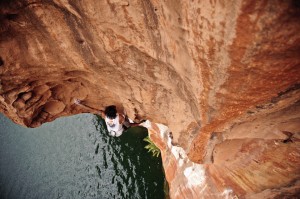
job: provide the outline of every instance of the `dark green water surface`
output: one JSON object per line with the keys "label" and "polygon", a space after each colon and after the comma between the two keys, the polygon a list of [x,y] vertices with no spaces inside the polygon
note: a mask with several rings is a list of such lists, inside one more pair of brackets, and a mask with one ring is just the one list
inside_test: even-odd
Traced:
{"label": "dark green water surface", "polygon": [[144,148],[147,143],[142,140],[147,134],[147,130],[140,127],[136,127],[124,132],[120,138],[110,137],[105,129],[104,123],[96,116],[89,114],[84,114],[58,119],[50,123],[47,123],[36,129],[30,129],[19,126],[0,114],[0,198],[7,198],[12,199],[25,198],[92,198],[109,199],[113,198],[152,199],[164,199],[164,194],[163,190],[164,176],[162,168],[161,158],[152,157]]}

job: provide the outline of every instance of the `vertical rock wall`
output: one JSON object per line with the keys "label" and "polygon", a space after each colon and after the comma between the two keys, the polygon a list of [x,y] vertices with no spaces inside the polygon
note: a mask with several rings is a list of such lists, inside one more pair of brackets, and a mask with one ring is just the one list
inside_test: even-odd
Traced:
{"label": "vertical rock wall", "polygon": [[[265,0],[261,1],[247,0],[226,1],[140,0],[129,1],[121,0],[87,0],[81,1],[55,0],[51,1],[15,0],[0,2],[0,111],[17,123],[30,127],[36,127],[59,117],[85,112],[95,113],[107,105],[115,104],[126,111],[130,118],[135,120],[146,119],[168,126],[173,136],[172,144],[166,149],[168,138],[161,136],[163,154],[164,164],[172,198],[263,197],[273,197],[290,194],[295,195],[299,190],[299,135],[300,33],[300,5],[298,1]],[[179,147],[184,157],[182,162],[172,151],[173,147]],[[90,108],[77,105],[78,100]],[[161,132],[154,129],[153,135]]]}

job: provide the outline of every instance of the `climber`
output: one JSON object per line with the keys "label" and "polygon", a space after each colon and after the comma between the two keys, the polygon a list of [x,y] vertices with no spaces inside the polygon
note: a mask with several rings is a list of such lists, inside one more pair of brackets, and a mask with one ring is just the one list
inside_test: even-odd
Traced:
{"label": "climber", "polygon": [[103,119],[104,119],[106,123],[107,129],[111,136],[119,137],[123,132],[125,130],[130,127],[139,126],[143,121],[139,122],[141,123],[135,123],[131,121],[129,121],[128,117],[125,115],[117,112],[116,106],[112,105],[106,107],[104,113],[103,111],[101,115]]}
{"label": "climber", "polygon": [[105,108],[105,111],[101,110],[98,110],[89,106],[82,104],[81,100],[76,99],[74,100],[75,104],[82,106],[88,109],[90,109],[91,112],[96,114],[102,117],[105,121],[107,128],[108,131],[111,136],[119,137],[123,132],[125,130],[130,127],[139,126],[144,120],[139,123],[134,123],[133,121],[129,121],[128,116],[127,118],[126,114],[122,114],[118,112],[116,106],[112,105]]}

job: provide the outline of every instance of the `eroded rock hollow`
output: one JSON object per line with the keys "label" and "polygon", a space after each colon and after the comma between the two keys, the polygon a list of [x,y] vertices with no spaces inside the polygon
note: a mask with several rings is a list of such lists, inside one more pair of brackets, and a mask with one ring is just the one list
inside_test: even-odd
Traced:
{"label": "eroded rock hollow", "polygon": [[[132,1],[116,0],[55,0],[51,1],[37,0],[0,1],[0,111],[17,123],[29,127],[36,127],[59,117],[86,112],[94,113],[108,105],[114,104],[125,109],[130,118],[136,120],[147,119],[152,122],[147,125],[152,138],[162,150],[162,156],[167,179],[169,183],[171,198],[269,198],[296,197],[300,190],[299,178],[300,174],[300,150],[299,146],[300,132],[300,1],[261,0],[200,1],[186,0],[136,0]],[[89,108],[75,104],[79,100]]]}

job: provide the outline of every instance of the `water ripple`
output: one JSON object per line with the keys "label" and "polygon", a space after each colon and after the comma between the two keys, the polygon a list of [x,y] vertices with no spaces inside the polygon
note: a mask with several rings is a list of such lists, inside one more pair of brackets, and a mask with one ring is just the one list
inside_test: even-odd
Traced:
{"label": "water ripple", "polygon": [[62,118],[50,123],[45,124],[36,129],[28,129],[16,125],[2,115],[0,117],[0,198],[30,199],[35,198],[66,198],[109,199],[113,198],[144,199],[163,199],[163,177],[161,162],[159,159],[151,157],[144,148],[145,144],[142,140],[147,135],[146,129],[137,128],[133,128],[126,132],[121,136],[117,138],[108,136],[105,126],[102,120],[95,116],[86,114],[82,114],[66,118]]}

